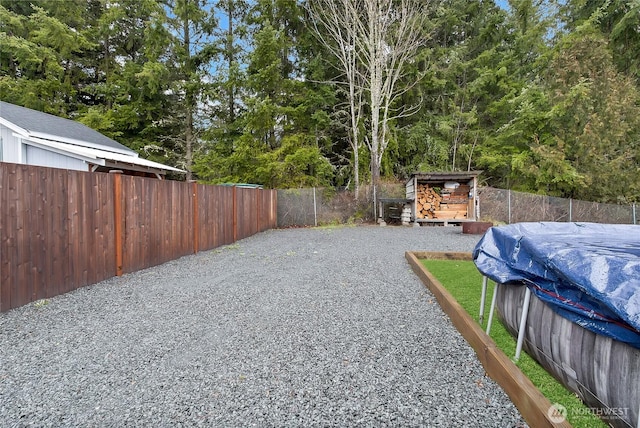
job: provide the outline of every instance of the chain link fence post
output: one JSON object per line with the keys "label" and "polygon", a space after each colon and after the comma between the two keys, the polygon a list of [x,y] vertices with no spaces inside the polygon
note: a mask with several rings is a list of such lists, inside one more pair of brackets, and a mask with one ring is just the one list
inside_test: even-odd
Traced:
{"label": "chain link fence post", "polygon": [[571,222],[572,222],[572,217],[573,199],[571,198],[569,198],[569,216],[568,221]]}
{"label": "chain link fence post", "polygon": [[316,187],[313,187],[313,199],[314,217],[314,224],[317,228],[318,223],[317,218],[317,208],[316,191]]}

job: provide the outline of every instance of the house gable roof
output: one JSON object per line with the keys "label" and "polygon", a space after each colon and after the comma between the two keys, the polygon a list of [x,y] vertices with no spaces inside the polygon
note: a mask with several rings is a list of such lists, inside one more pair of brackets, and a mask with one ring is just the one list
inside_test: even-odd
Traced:
{"label": "house gable roof", "polygon": [[27,132],[29,136],[66,142],[72,144],[136,156],[138,156],[136,152],[81,123],[35,110],[0,101],[0,117]]}

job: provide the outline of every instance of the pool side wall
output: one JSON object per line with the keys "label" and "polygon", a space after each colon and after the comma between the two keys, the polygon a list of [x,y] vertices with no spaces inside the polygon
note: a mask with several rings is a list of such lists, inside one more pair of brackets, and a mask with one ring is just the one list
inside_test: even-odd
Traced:
{"label": "pool side wall", "polygon": [[529,425],[533,427],[572,427],[566,420],[560,423],[556,423],[550,419],[549,415],[552,404],[533,384],[527,376],[499,349],[495,343],[432,274],[425,268],[419,259],[458,260],[472,260],[471,253],[435,252],[421,252],[407,251],[405,256],[411,267],[429,290],[433,293],[444,312],[449,316],[453,324],[475,351],[479,360],[489,376],[501,386]]}

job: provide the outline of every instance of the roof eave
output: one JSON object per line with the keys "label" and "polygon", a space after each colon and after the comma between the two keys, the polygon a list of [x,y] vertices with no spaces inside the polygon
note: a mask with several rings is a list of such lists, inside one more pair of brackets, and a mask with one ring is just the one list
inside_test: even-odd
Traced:
{"label": "roof eave", "polygon": [[46,133],[39,132],[27,131],[27,135],[32,137],[37,138],[48,140],[55,142],[60,142],[75,145],[82,147],[87,147],[110,152],[117,153],[130,156],[139,157],[138,153],[130,149],[122,150],[87,141],[74,139]]}
{"label": "roof eave", "polygon": [[407,183],[411,182],[415,179],[420,180],[445,181],[451,181],[475,179],[484,171],[478,170],[473,171],[455,172],[414,172],[411,176],[407,181]]}
{"label": "roof eave", "polygon": [[156,168],[148,166],[142,166],[131,163],[103,159],[105,167],[117,169],[122,169],[132,171],[165,175],[170,170],[164,169]]}
{"label": "roof eave", "polygon": [[28,136],[28,130],[27,130],[4,118],[0,117],[0,125],[1,125],[5,126],[11,130],[15,133],[19,134],[24,137]]}
{"label": "roof eave", "polygon": [[[69,144],[61,141],[55,141],[18,135],[27,143],[49,151],[85,161],[95,165],[141,172],[149,172],[163,175],[170,171],[185,173],[186,171],[141,158],[107,151]],[[132,158],[130,162],[126,159],[128,157]]]}
{"label": "roof eave", "polygon": [[83,155],[54,147],[51,146],[30,138],[22,136],[23,143],[45,150],[65,156],[71,157],[75,159],[81,160],[85,162],[102,166],[106,165],[105,164],[105,160],[100,158],[87,155]]}

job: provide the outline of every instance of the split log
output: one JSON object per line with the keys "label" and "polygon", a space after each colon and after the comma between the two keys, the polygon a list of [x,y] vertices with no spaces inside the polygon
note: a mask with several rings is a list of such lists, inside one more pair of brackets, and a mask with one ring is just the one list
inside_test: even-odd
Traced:
{"label": "split log", "polygon": [[416,218],[420,219],[429,218],[435,218],[435,213],[439,210],[442,199],[441,195],[427,184],[418,184],[416,196]]}

